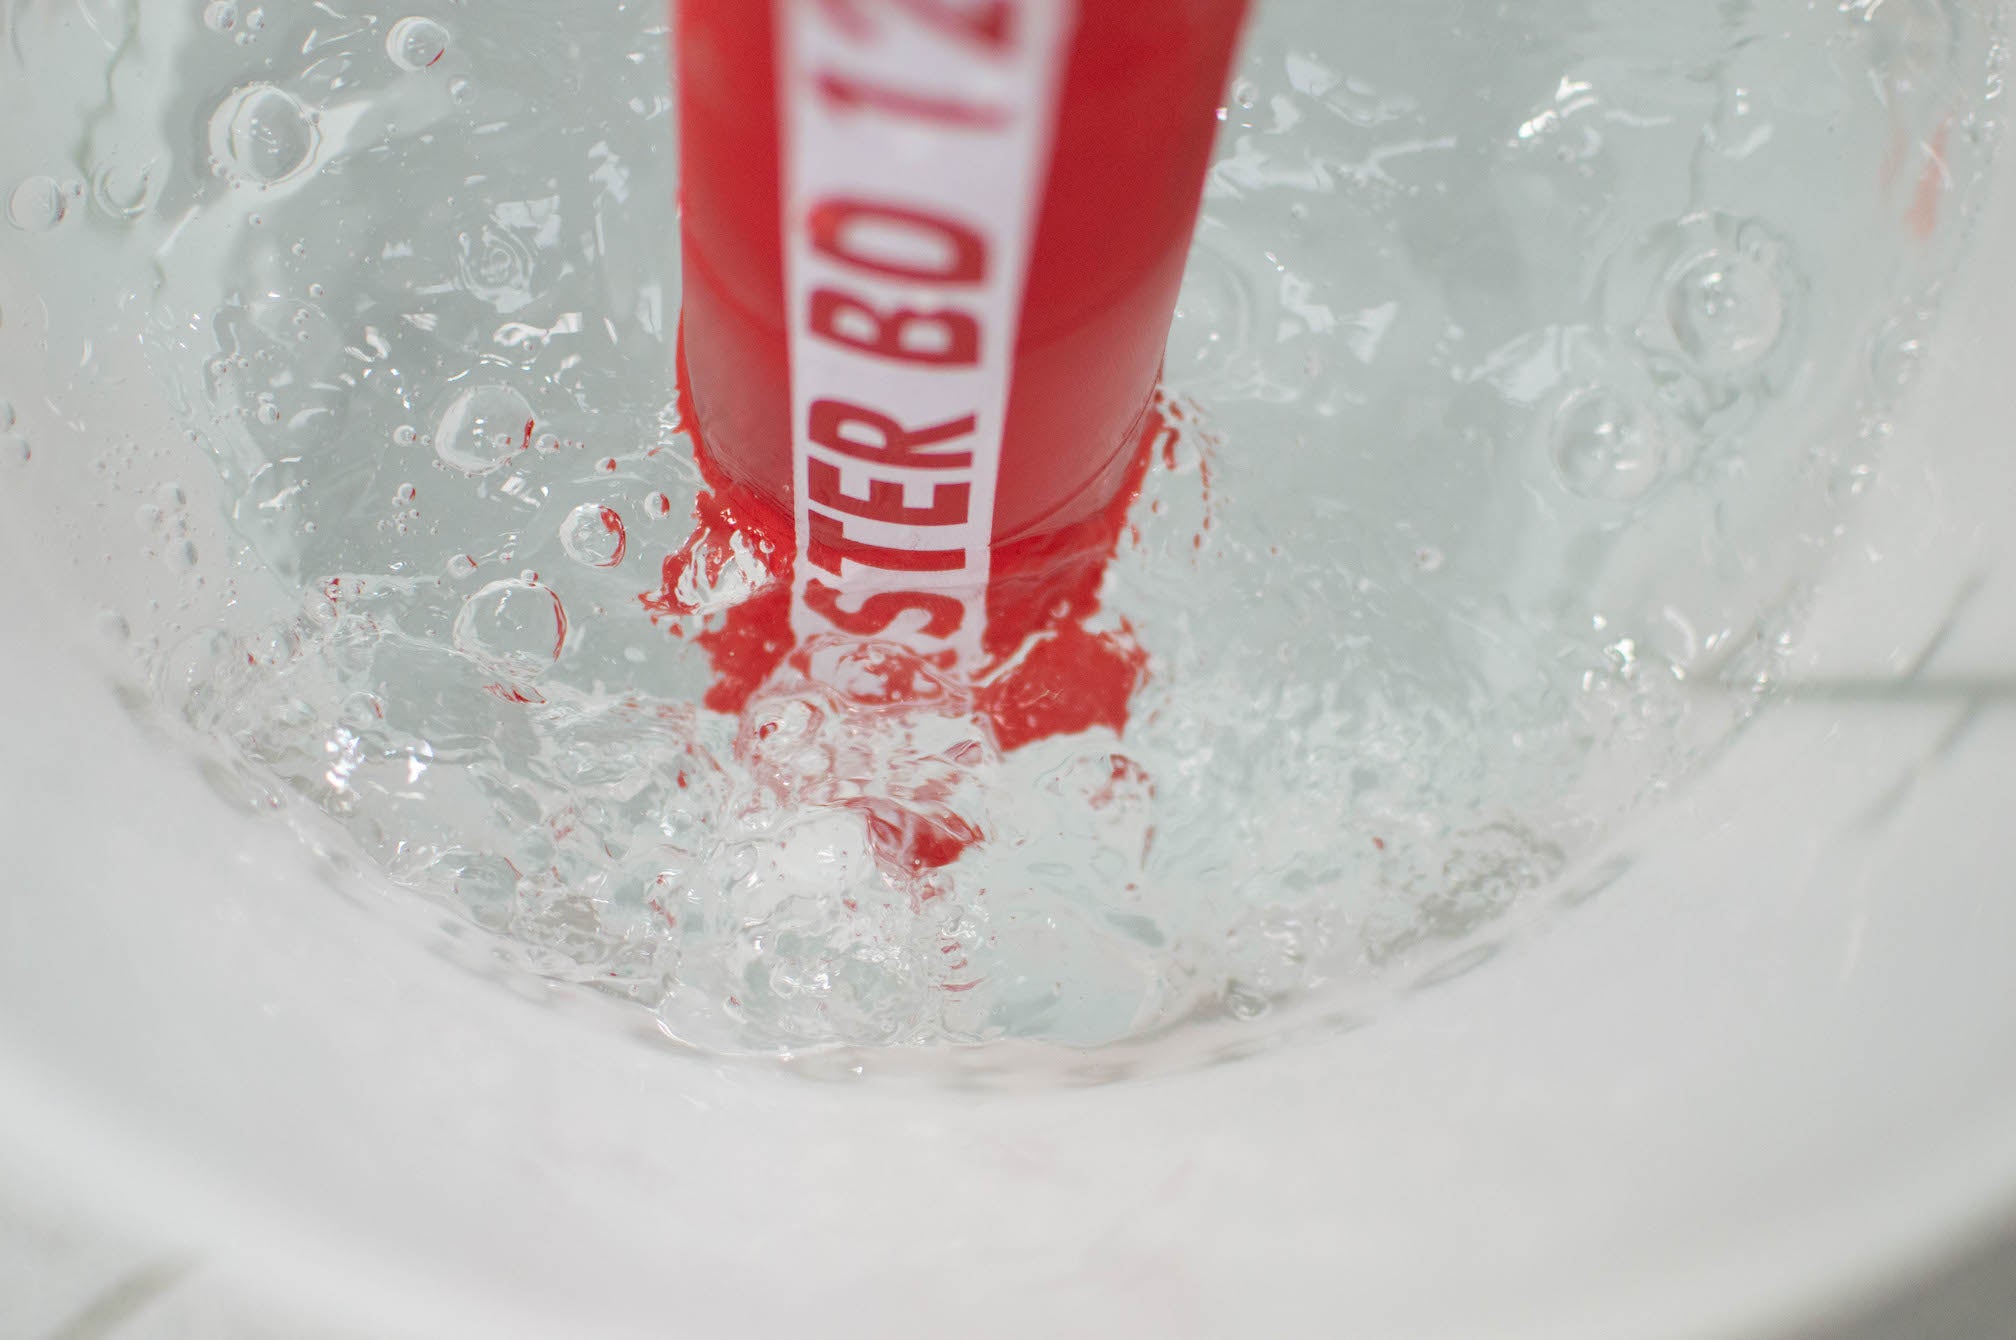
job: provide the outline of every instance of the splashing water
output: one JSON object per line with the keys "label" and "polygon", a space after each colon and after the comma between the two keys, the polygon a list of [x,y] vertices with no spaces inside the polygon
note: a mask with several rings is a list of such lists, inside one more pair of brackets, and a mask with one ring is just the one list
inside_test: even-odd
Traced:
{"label": "splashing water", "polygon": [[259,800],[478,926],[532,970],[633,998],[680,1041],[731,1053],[1015,1039],[1092,1047],[1169,1031],[1254,1033],[1318,1011],[1369,1013],[1381,997],[1475,960],[1492,938],[1573,887],[1601,841],[1743,722],[1784,646],[1801,584],[1869,477],[1988,172],[2000,86],[1999,26],[1979,5],[1548,0],[1499,13],[1452,0],[1381,6],[1274,0],[1241,61],[1167,368],[1166,431],[1081,633],[1122,649],[1121,696],[1062,733],[1004,731],[986,695],[889,645],[821,644],[731,712],[708,707],[734,613],[781,590],[765,540],[707,505],[670,380],[678,304],[671,90],[660,6],[617,2],[594,25],[530,0],[395,12],[82,0],[8,8],[0,107],[25,128],[0,147],[0,379],[47,363],[45,385],[0,384],[0,507],[50,552],[110,546],[104,625],[145,669],[150,699]]}

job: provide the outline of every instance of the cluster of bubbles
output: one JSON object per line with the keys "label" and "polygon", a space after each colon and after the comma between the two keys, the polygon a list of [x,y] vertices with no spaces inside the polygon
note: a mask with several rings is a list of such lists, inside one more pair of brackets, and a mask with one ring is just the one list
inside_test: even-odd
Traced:
{"label": "cluster of bubbles", "polygon": [[[1169,359],[1168,432],[1106,583],[1097,630],[1137,639],[1151,667],[1129,725],[1003,752],[959,684],[889,647],[814,646],[815,674],[780,676],[738,717],[701,706],[712,674],[698,637],[772,580],[750,535],[712,535],[681,569],[683,616],[651,622],[641,603],[686,541],[700,480],[669,381],[678,306],[672,120],[661,3],[620,0],[592,27],[531,0],[372,17],[213,1],[110,59],[146,62],[132,106],[90,110],[88,171],[49,162],[0,182],[13,247],[94,247],[150,314],[141,344],[190,437],[175,468],[226,522],[216,542],[181,487],[138,485],[138,545],[193,584],[227,570],[232,600],[199,620],[126,612],[157,703],[223,751],[241,795],[327,825],[396,883],[449,905],[535,971],[635,998],[684,1042],[761,1053],[925,1041],[1114,1044],[1204,1019],[1242,1035],[1442,978],[1551,899],[1587,895],[1590,854],[1746,719],[1789,638],[1784,593],[1831,536],[1918,361],[1992,150],[2000,56],[1993,16],[1941,0],[1774,7],[1554,0],[1499,13],[1456,0],[1376,7],[1293,0],[1266,5],[1237,77]],[[877,838],[908,822],[986,837],[943,868],[891,868]],[[0,466],[32,456],[15,408],[0,400]]]}

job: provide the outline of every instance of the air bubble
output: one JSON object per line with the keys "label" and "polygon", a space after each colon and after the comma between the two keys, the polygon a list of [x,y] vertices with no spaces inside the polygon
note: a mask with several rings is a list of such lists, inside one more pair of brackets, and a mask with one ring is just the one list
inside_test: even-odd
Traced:
{"label": "air bubble", "polygon": [[274,85],[252,84],[233,93],[217,108],[210,121],[210,146],[213,157],[230,173],[265,187],[277,184],[297,176],[310,166],[319,147],[320,133],[297,98]]}
{"label": "air bubble", "polygon": [[643,504],[652,515],[663,518],[671,513],[673,505],[671,499],[665,494],[661,492],[653,492],[646,497]]}
{"label": "air bubble", "polygon": [[472,295],[489,304],[501,314],[509,315],[529,305],[534,298],[531,282],[534,259],[531,247],[510,230],[486,224],[474,238],[465,233],[458,238],[459,247],[458,272],[463,287]]}
{"label": "air bubble", "polygon": [[438,421],[434,435],[435,453],[447,464],[474,476],[498,469],[512,454],[529,444],[534,429],[533,414],[528,401],[516,389],[497,384],[486,384],[464,391],[451,402]]}
{"label": "air bubble", "polygon": [[1894,322],[1879,335],[1871,354],[1871,374],[1879,392],[1887,398],[1892,398],[1905,391],[1917,380],[1924,364],[1925,352],[1923,340],[1915,330]]}
{"label": "air bubble", "polygon": [[1554,423],[1553,460],[1557,474],[1566,488],[1583,497],[1601,501],[1629,501],[1645,495],[1659,479],[1667,456],[1665,436],[1656,417],[1643,406],[1633,404],[1605,388],[1594,388],[1571,395],[1556,413]]}
{"label": "air bubble", "polygon": [[432,67],[446,55],[450,34],[440,23],[425,17],[414,16],[400,19],[391,26],[385,43],[388,56],[397,67],[408,72],[418,72]]}
{"label": "air bubble", "polygon": [[204,25],[213,31],[222,33],[232,30],[238,24],[239,12],[235,0],[212,0],[205,7],[202,14]]}
{"label": "air bubble", "polygon": [[521,679],[535,678],[551,667],[563,651],[568,626],[565,611],[557,592],[534,581],[521,578],[494,582],[468,599],[454,622],[453,639],[457,650],[485,665]]}
{"label": "air bubble", "polygon": [[496,930],[503,930],[511,921],[519,877],[517,870],[508,859],[497,855],[458,851],[446,853],[435,865],[448,880],[454,896],[466,906],[471,918],[480,925]]}
{"label": "air bubble", "polygon": [[623,562],[627,549],[627,536],[621,516],[612,508],[595,504],[585,504],[574,509],[562,524],[560,538],[563,549],[571,559],[590,567],[615,568]]}
{"label": "air bubble", "polygon": [[115,157],[98,165],[93,174],[91,191],[93,203],[103,215],[116,221],[133,220],[146,213],[153,203],[157,188],[155,164],[152,160],[136,164],[125,162]]}
{"label": "air bubble", "polygon": [[1229,1017],[1248,1022],[1262,1018],[1272,1010],[1273,1002],[1266,996],[1235,981],[1228,984],[1223,997],[1223,1006]]}
{"label": "air bubble", "polygon": [[394,444],[402,447],[415,445],[419,440],[420,434],[412,425],[401,425],[393,430],[391,437]]}
{"label": "air bubble", "polygon": [[1787,322],[1787,303],[1767,250],[1736,252],[1712,251],[1695,259],[1681,270],[1668,295],[1668,317],[1674,336],[1684,352],[1707,371],[1725,374],[1744,371],[1763,361],[1777,345]]}
{"label": "air bubble", "polygon": [[32,233],[48,232],[62,222],[67,212],[67,201],[57,182],[48,176],[35,176],[22,181],[10,195],[7,211],[9,220],[16,228]]}

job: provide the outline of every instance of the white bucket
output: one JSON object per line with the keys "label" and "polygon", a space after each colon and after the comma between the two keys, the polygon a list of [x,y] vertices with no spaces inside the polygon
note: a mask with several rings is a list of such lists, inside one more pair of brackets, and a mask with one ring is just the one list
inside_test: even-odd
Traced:
{"label": "white bucket", "polygon": [[[433,914],[309,853],[291,833],[216,792],[118,696],[93,626],[110,590],[143,594],[162,579],[119,543],[125,512],[101,512],[89,471],[42,475],[1,531],[1,841],[10,869],[0,917],[0,1204],[22,1224],[81,1223],[120,1249],[63,1260],[136,1289],[125,1335],[171,1335],[175,1317],[207,1334],[453,1335],[1112,1334],[1616,1337],[1781,1334],[1869,1307],[1980,1240],[2016,1210],[2016,1009],[2011,758],[2016,756],[2016,461],[2006,442],[2016,411],[2016,190],[2003,172],[1877,487],[1828,562],[1783,699],[1619,846],[1593,885],[1458,977],[1411,992],[1365,1028],[1320,1027],[1238,1061],[1098,1086],[975,1084],[929,1073],[859,1082],[700,1059],[668,1048],[644,1014],[502,968],[440,932]],[[0,274],[0,353],[8,386],[62,385],[18,270]],[[8,1334],[45,1334],[83,1305],[46,1282],[0,1299]],[[157,432],[167,412],[137,385],[100,437]]]}

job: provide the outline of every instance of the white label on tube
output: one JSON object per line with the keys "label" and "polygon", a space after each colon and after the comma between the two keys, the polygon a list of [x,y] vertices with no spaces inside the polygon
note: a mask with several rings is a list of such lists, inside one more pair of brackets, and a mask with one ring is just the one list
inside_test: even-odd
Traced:
{"label": "white label on tube", "polygon": [[797,545],[793,623],[800,640],[827,633],[880,637],[972,665],[981,657],[996,495],[1015,348],[1078,0],[776,0],[783,171],[783,239],[790,337]]}

